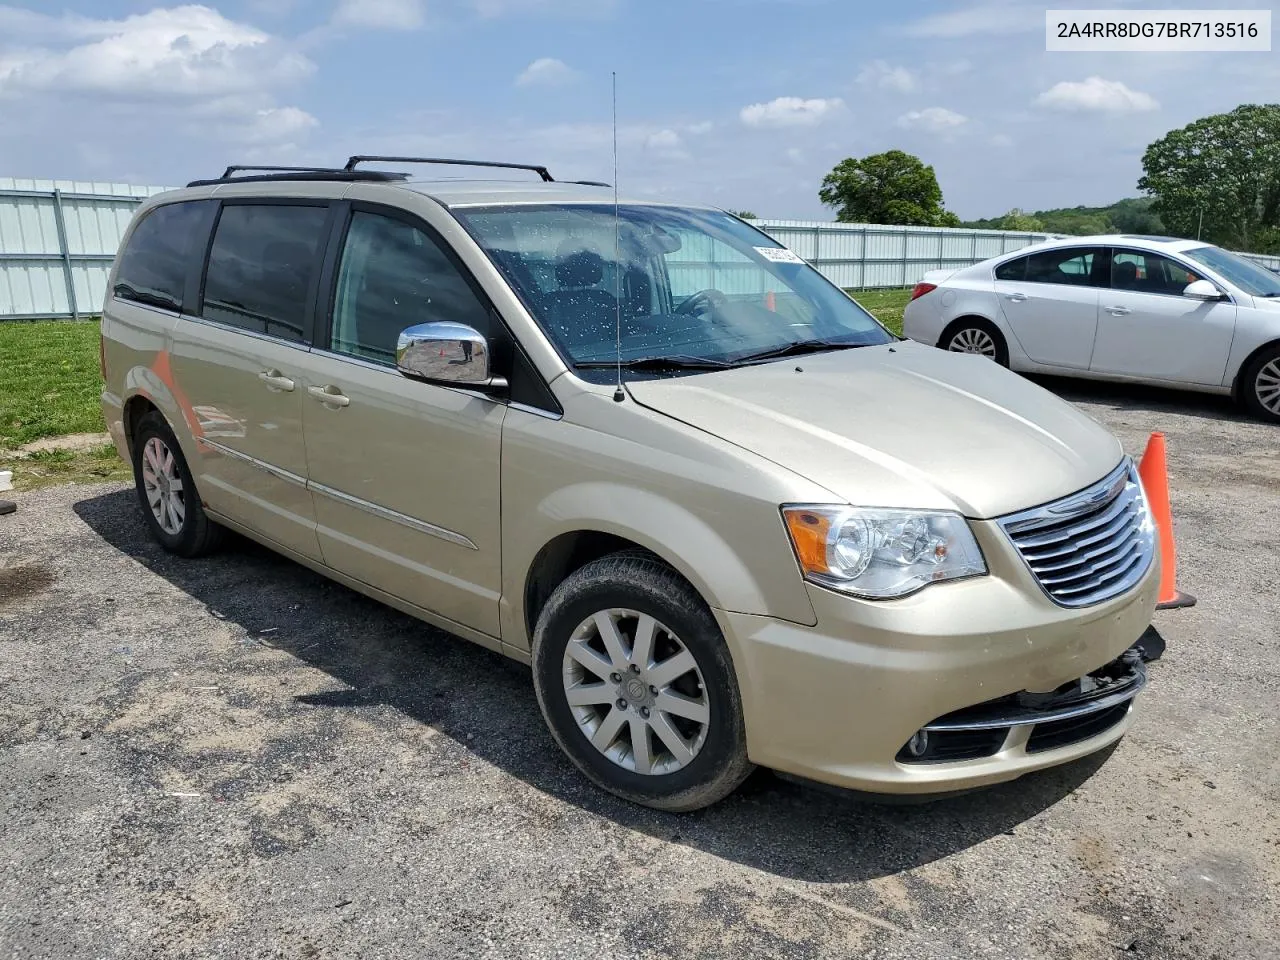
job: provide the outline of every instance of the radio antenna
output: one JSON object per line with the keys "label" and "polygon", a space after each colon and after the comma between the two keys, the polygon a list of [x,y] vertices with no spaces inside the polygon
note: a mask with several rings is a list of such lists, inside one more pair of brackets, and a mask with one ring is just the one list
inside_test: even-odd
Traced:
{"label": "radio antenna", "polygon": [[620,244],[620,214],[618,190],[617,111],[617,84],[616,71],[612,71],[612,121],[613,177],[615,242],[615,331],[617,384],[613,398],[615,402],[622,402],[625,398],[622,374],[621,315],[621,267]]}

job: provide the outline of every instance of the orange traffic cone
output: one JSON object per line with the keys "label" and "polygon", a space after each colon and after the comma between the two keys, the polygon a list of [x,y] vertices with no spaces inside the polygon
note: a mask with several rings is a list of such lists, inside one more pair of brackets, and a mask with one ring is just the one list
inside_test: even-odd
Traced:
{"label": "orange traffic cone", "polygon": [[1146,497],[1157,527],[1162,566],[1162,573],[1157,605],[1157,610],[1192,606],[1197,602],[1193,596],[1180,592],[1176,587],[1176,548],[1173,533],[1167,477],[1166,448],[1165,438],[1162,432],[1153,432],[1139,465],[1139,471]]}

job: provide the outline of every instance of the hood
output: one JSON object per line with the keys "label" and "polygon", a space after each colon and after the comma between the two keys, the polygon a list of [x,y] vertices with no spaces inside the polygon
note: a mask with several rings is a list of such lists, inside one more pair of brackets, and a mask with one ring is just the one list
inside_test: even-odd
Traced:
{"label": "hood", "polygon": [[1280,312],[1280,298],[1275,298],[1255,296],[1252,300],[1254,307],[1265,311],[1274,312]]}
{"label": "hood", "polygon": [[1044,389],[982,357],[950,353],[908,341],[887,346],[859,348],[805,356],[695,376],[633,381],[627,387],[637,402],[762,456],[820,485],[854,505],[958,510],[970,518],[991,518],[1057,499],[1095,482],[1114,468],[1123,455],[1119,442],[1103,427]]}

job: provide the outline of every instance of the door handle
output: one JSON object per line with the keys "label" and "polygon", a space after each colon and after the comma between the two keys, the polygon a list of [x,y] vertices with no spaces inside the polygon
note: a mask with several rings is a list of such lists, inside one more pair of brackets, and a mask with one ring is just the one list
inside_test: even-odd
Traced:
{"label": "door handle", "polygon": [[285,376],[281,371],[274,369],[259,372],[258,377],[270,390],[290,392],[295,389],[295,381]]}
{"label": "door handle", "polygon": [[1121,316],[1131,314],[1131,309],[1123,306],[1111,306],[1106,308],[1107,312],[1115,316]]}
{"label": "door handle", "polygon": [[340,388],[334,385],[322,385],[318,386],[311,386],[307,388],[310,395],[326,405],[337,407],[347,407],[350,403],[350,399],[342,393]]}
{"label": "door handle", "polygon": [[1024,294],[1018,293],[1007,294],[1007,299],[1012,302],[1019,303],[1026,301],[1029,298]]}

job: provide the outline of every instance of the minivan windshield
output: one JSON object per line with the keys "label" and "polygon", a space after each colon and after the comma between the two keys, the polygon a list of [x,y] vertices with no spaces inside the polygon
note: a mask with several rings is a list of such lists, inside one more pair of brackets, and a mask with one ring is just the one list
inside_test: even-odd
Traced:
{"label": "minivan windshield", "polygon": [[488,206],[454,209],[567,360],[584,371],[617,361],[617,327],[621,323],[621,361],[634,369],[666,374],[719,368],[795,354],[888,343],[895,339],[868,313],[790,250],[725,212],[653,205],[622,205],[616,217],[613,204],[576,204]]}
{"label": "minivan windshield", "polygon": [[1268,298],[1280,298],[1280,276],[1240,256],[1215,246],[1204,246],[1184,251],[1184,255],[1210,268],[1250,295]]}

